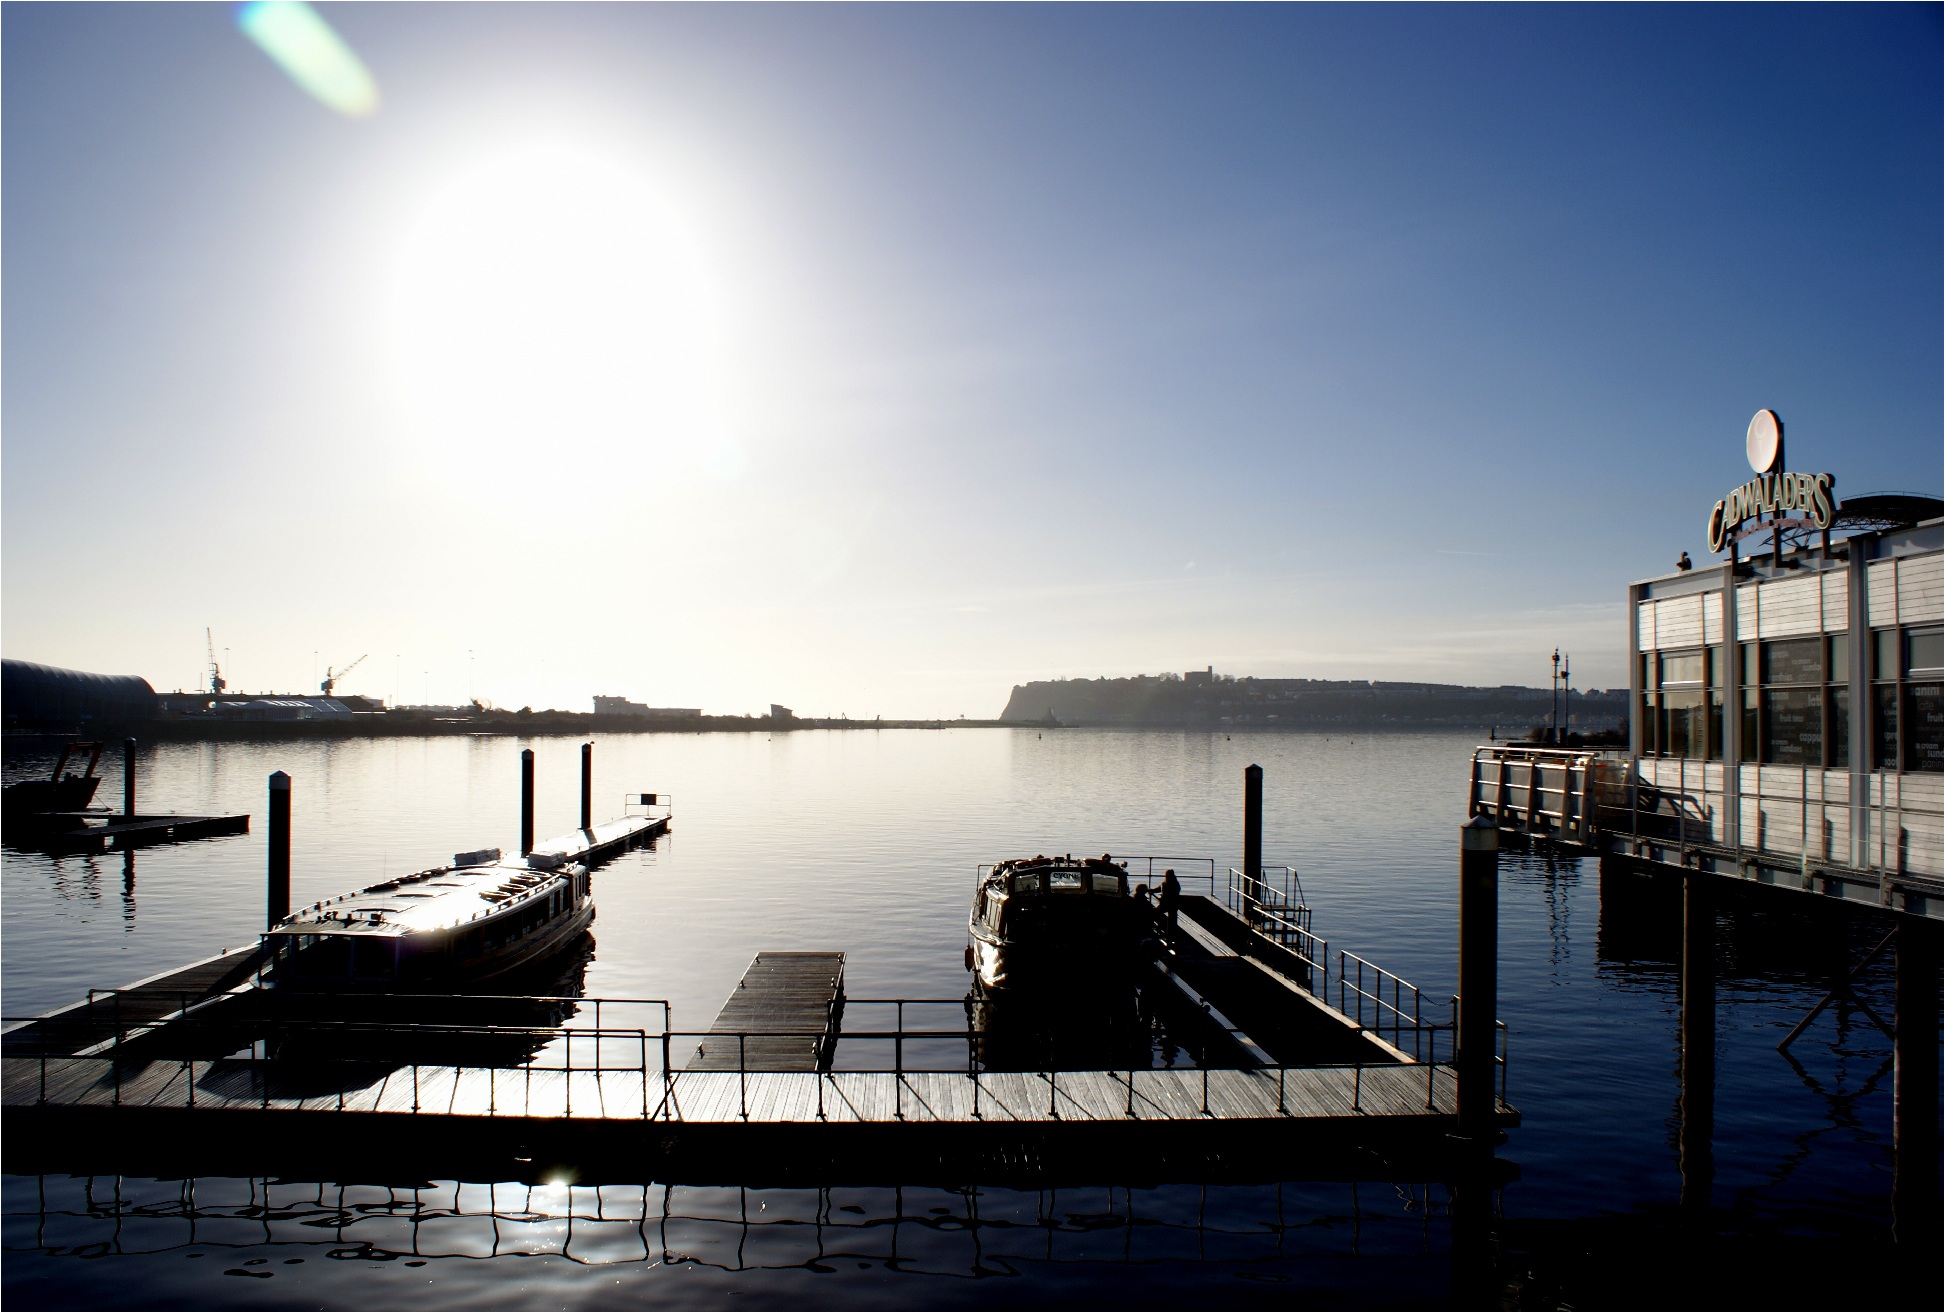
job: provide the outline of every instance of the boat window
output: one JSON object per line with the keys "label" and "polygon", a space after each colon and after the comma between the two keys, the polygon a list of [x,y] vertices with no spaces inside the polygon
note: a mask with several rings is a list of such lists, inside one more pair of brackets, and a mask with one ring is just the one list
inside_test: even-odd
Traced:
{"label": "boat window", "polygon": [[1082,872],[1070,870],[1056,870],[1051,872],[1051,887],[1055,890],[1078,890],[1084,888]]}
{"label": "boat window", "polygon": [[1015,892],[1040,892],[1042,885],[1042,875],[1037,872],[1013,876],[1013,887]]}
{"label": "boat window", "polygon": [[388,979],[393,976],[394,968],[393,940],[360,936],[352,940],[352,974],[354,978],[367,979]]}
{"label": "boat window", "polygon": [[1091,877],[1093,892],[1117,895],[1121,892],[1119,877],[1111,874],[1094,873]]}

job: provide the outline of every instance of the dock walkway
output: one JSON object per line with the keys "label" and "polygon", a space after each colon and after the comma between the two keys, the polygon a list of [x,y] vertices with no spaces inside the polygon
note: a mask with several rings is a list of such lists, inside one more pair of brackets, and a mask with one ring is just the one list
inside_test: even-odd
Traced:
{"label": "dock walkway", "polygon": [[691,1071],[815,1071],[828,1069],[842,1015],[844,953],[827,951],[759,952],[718,1015],[709,1032],[721,1039],[703,1038],[688,1066]]}

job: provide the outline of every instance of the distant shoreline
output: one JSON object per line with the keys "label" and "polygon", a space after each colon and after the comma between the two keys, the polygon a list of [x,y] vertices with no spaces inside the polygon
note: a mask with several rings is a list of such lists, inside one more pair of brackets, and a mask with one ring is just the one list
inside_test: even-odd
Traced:
{"label": "distant shoreline", "polygon": [[[282,722],[226,722],[144,721],[63,728],[6,729],[3,740],[10,745],[44,741],[98,740],[111,743],[132,736],[142,743],[333,741],[396,738],[502,737],[528,738],[658,734],[686,736],[723,733],[764,734],[828,731],[931,731],[975,729],[1054,733],[1078,730],[1176,734],[1186,736],[1333,735],[1442,732],[1476,734],[1482,739],[1494,728],[1507,732],[1524,726],[1447,721],[1204,725],[1117,723],[1050,724],[1007,720],[796,720],[783,724],[739,717],[707,717],[706,723],[644,723],[638,718],[534,714],[508,723],[457,721],[376,724],[336,721]],[[1511,741],[1509,733],[1500,732],[1499,740]]]}

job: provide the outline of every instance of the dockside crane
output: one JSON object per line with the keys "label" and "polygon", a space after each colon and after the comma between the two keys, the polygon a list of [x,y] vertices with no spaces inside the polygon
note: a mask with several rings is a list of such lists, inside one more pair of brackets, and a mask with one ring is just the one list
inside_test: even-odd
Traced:
{"label": "dockside crane", "polygon": [[334,685],[367,659],[367,654],[359,657],[341,669],[334,669],[327,667],[326,675],[320,684],[322,695],[329,696],[333,695]]}
{"label": "dockside crane", "polygon": [[214,648],[212,630],[206,627],[206,642],[208,654],[208,670],[209,690],[212,695],[219,695],[227,688],[227,682],[222,676]]}

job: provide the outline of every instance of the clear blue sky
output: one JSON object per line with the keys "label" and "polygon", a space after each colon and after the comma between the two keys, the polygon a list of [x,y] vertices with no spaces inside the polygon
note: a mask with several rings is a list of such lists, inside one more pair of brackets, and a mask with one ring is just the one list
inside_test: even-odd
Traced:
{"label": "clear blue sky", "polygon": [[781,701],[809,714],[996,714],[1016,681],[1205,667],[1265,675],[1543,683],[1555,644],[1571,650],[1582,687],[1624,680],[1623,585],[1702,547],[1707,507],[1747,476],[1741,431],[1760,406],[1784,415],[1791,467],[1836,472],[1839,492],[1944,489],[1944,19],[1936,7],[938,7],[319,6],[377,78],[379,111],[346,118],[300,92],[218,5],[4,7],[4,648],[8,655],[194,687],[208,625],[242,686],[299,689],[325,664],[371,653],[347,691],[585,708],[594,692],[733,713]]}

